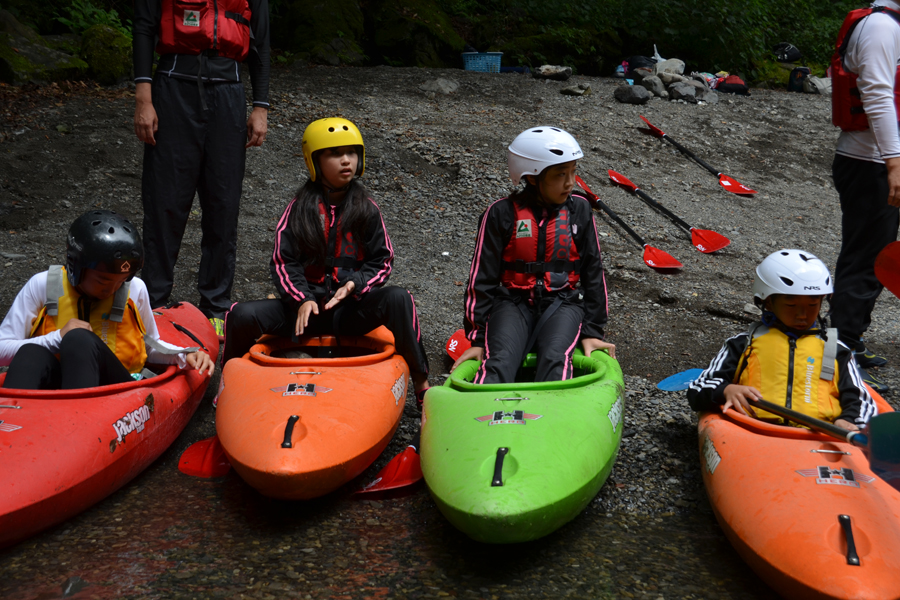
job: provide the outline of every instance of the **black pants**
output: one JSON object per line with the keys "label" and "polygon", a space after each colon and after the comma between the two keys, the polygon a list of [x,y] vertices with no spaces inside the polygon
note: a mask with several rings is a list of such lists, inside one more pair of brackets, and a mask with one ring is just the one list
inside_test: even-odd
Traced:
{"label": "black pants", "polygon": [[830,311],[831,325],[838,329],[841,340],[853,349],[870,324],[872,310],[883,287],[874,274],[874,261],[880,251],[888,244],[897,239],[900,216],[898,209],[887,204],[888,188],[886,165],[837,155],[832,167],[835,186],[839,194],[842,212],[842,244],[835,271],[835,281]]}
{"label": "black pants", "polygon": [[[537,321],[531,308],[526,306],[523,299],[501,297],[496,300],[486,324],[485,335],[484,361],[475,378],[475,383],[513,383],[523,358],[524,348]],[[584,313],[582,304],[564,299],[559,307],[543,325],[535,342],[534,350],[537,356],[535,381],[557,381],[573,378],[572,355],[579,339]]]}
{"label": "black pants", "polygon": [[234,276],[239,208],[245,164],[246,124],[246,103],[243,85],[239,83],[213,83],[204,85],[208,110],[202,111],[197,83],[157,74],[153,82],[152,94],[159,121],[155,147],[145,143],[142,182],[144,263],[141,277],[147,284],[151,305],[155,308],[166,304],[173,288],[175,266],[195,194],[199,196],[201,211],[201,255],[198,279],[199,307],[207,316],[223,318],[229,308]]}
{"label": "black pants", "polygon": [[[384,324],[394,335],[396,350],[406,361],[412,373],[428,374],[428,365],[413,299],[407,291],[392,285],[371,290],[359,300],[347,298],[327,312],[319,305],[319,315],[312,314],[303,335],[363,335]],[[259,300],[238,303],[229,312],[226,318],[223,363],[245,354],[260,336],[266,333],[289,338],[293,336],[298,311],[287,309],[281,300]]]}
{"label": "black pants", "polygon": [[66,389],[77,389],[129,382],[133,380],[129,372],[110,349],[93,331],[82,329],[73,329],[63,337],[59,349],[59,359],[49,350],[37,344],[26,344],[19,348],[11,362],[3,387],[13,389],[45,390]]}

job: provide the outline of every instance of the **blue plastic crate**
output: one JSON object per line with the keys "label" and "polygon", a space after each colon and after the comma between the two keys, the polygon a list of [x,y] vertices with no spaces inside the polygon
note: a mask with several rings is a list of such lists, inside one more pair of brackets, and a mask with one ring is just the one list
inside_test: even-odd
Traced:
{"label": "blue plastic crate", "polygon": [[470,71],[499,73],[500,71],[502,52],[464,52],[462,55],[464,62],[464,70]]}

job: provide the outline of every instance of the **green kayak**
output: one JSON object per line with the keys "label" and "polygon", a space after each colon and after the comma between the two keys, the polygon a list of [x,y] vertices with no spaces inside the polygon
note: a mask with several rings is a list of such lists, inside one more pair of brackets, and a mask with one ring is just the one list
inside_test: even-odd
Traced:
{"label": "green kayak", "polygon": [[[480,364],[473,360],[460,365],[441,387],[431,388],[425,396],[421,432],[421,460],[424,477],[438,507],[451,523],[475,540],[490,543],[513,543],[536,539],[549,534],[578,515],[596,495],[611,472],[621,442],[624,407],[624,384],[619,362],[598,350],[588,358],[577,352],[573,359],[576,377],[566,381],[476,385],[471,383]],[[520,371],[520,378],[533,377],[534,355],[530,355]]]}

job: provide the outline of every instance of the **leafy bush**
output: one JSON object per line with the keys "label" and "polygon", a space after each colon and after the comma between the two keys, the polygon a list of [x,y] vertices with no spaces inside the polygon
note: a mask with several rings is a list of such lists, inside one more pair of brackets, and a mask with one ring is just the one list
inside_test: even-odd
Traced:
{"label": "leafy bush", "polygon": [[70,5],[64,9],[68,17],[57,16],[56,20],[69,28],[73,33],[80,34],[92,26],[100,24],[109,26],[119,31],[131,39],[131,21],[127,20],[125,25],[121,22],[118,12],[114,9],[107,10],[97,7],[89,0],[72,0]]}

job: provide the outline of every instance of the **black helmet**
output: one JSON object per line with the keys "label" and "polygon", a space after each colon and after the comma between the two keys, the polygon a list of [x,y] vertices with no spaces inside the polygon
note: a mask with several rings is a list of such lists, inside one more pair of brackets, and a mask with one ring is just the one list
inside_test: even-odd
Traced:
{"label": "black helmet", "polygon": [[74,221],[69,230],[67,238],[66,267],[69,280],[72,286],[79,286],[85,269],[92,269],[103,272],[116,274],[129,273],[129,282],[143,265],[143,249],[140,235],[136,227],[129,221],[117,213],[107,210],[94,210],[86,213]]}

